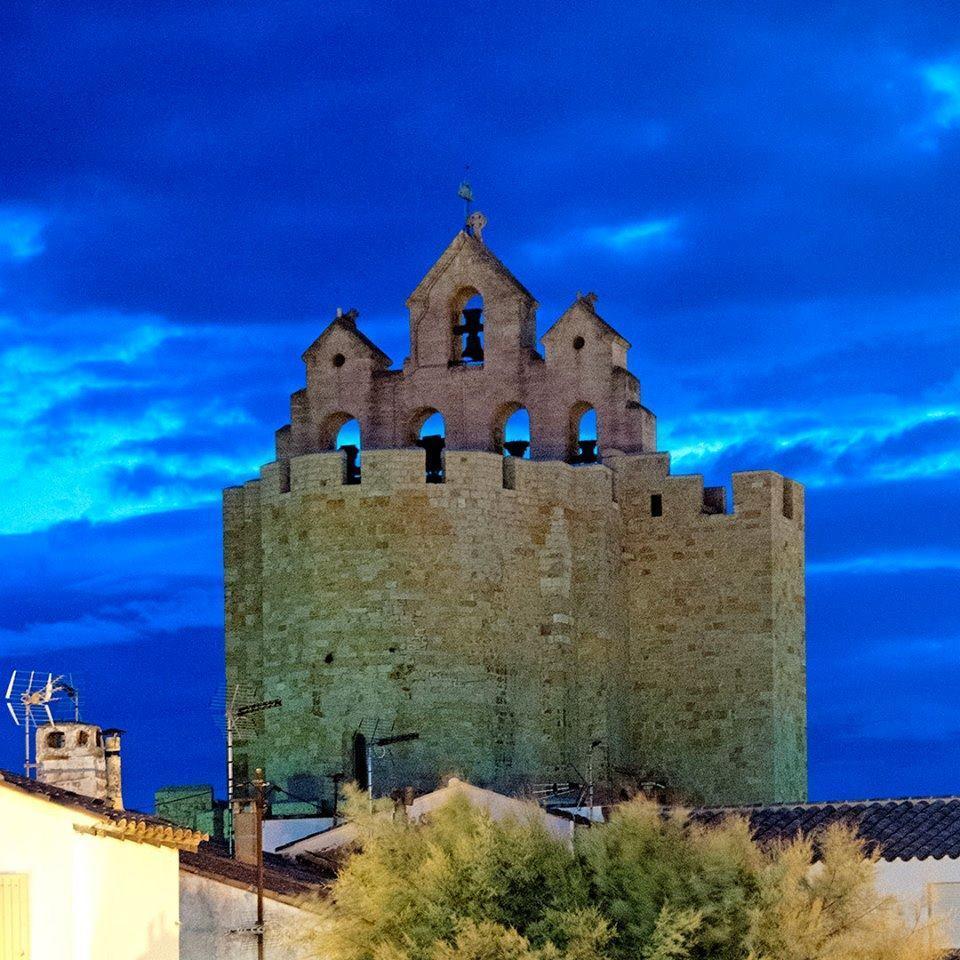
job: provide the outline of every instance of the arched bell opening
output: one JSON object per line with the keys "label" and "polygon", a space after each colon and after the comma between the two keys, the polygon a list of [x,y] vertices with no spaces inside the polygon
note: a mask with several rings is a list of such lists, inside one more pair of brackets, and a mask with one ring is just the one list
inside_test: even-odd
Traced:
{"label": "arched bell opening", "polygon": [[478,366],[484,363],[484,303],[481,295],[475,288],[467,288],[458,292],[452,303],[452,353],[449,366]]}
{"label": "arched bell opening", "polygon": [[594,408],[584,402],[574,406],[571,412],[570,428],[569,461],[574,464],[586,464],[599,463],[601,458],[598,436],[597,416]]}
{"label": "arched bell opening", "polygon": [[445,420],[440,412],[431,408],[425,408],[416,415],[414,421],[415,443],[425,449],[425,478],[427,483],[443,483],[445,479],[445,468],[443,451],[445,447]]}
{"label": "arched bell opening", "polygon": [[530,419],[527,409],[517,404],[511,404],[501,410],[496,422],[494,433],[494,448],[506,456],[530,459],[531,442]]}
{"label": "arched bell opening", "polygon": [[337,433],[334,443],[335,449],[343,451],[345,459],[344,483],[350,485],[360,484],[361,480],[361,434],[359,422],[355,418],[351,418],[342,425]]}

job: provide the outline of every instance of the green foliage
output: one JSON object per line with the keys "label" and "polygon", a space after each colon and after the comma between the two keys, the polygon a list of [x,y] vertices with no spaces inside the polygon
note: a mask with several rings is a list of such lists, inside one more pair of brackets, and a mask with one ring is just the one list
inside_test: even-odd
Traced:
{"label": "green foliage", "polygon": [[533,806],[529,817],[496,821],[461,795],[433,813],[425,824],[411,824],[385,807],[371,811],[367,799],[354,795],[348,802],[362,848],[344,865],[324,914],[323,933],[315,939],[317,955],[332,960],[908,960],[928,960],[939,953],[933,930],[906,923],[893,902],[877,895],[873,879],[874,863],[852,833],[835,826],[818,838],[820,861],[812,841],[801,839],[764,852],[755,844],[744,821],[733,818],[713,829],[691,825],[681,811],[664,819],[658,806],[638,800],[618,807],[608,824],[580,832],[572,845],[549,835]]}
{"label": "green foliage", "polygon": [[747,942],[750,960],[909,960],[936,956],[941,952],[937,930],[917,923],[906,924],[894,898],[878,896],[872,878],[877,856],[868,856],[854,833],[841,825],[832,825],[818,839],[822,859],[811,869],[815,844],[809,839],[799,839],[780,848],[766,863],[760,875],[759,895],[752,912],[752,922]]}

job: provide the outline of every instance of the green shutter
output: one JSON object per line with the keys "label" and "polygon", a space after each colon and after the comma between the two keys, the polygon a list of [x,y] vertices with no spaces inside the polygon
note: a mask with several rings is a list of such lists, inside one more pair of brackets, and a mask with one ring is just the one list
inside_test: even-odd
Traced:
{"label": "green shutter", "polygon": [[0,874],[0,960],[29,960],[30,954],[29,927],[28,877],[24,874]]}

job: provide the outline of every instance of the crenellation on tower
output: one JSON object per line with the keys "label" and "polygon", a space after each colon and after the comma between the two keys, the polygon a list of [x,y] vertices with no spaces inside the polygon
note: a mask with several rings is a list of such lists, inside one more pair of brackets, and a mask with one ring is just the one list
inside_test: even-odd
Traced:
{"label": "crenellation on tower", "polygon": [[[705,487],[702,475],[671,475],[669,454],[655,451],[655,416],[640,404],[640,383],[626,368],[627,341],[596,314],[596,296],[580,294],[544,336],[545,357],[535,351],[535,299],[477,238],[462,231],[410,296],[411,352],[400,371],[359,330],[356,311],[340,313],[304,354],[308,385],[291,398],[291,424],[277,433],[277,461],[263,466],[259,479],[224,492],[228,678],[267,698],[282,697],[284,707],[263,714],[257,732],[236,746],[238,761],[303,797],[306,785],[329,804],[334,773],[362,779],[363,744],[378,732],[417,731],[420,739],[391,749],[378,760],[378,792],[407,785],[431,789],[445,773],[506,790],[577,779],[588,764],[609,788],[628,791],[653,778],[690,799],[721,803],[804,799],[806,793],[803,487],[768,470],[733,474],[731,506],[724,487]],[[504,449],[506,418],[522,407],[530,416],[529,459]],[[446,429],[433,454],[417,443],[425,421],[439,411]],[[360,455],[334,449],[338,431],[351,418],[359,423]],[[596,412],[596,440],[583,441],[577,427],[587,411]]]}

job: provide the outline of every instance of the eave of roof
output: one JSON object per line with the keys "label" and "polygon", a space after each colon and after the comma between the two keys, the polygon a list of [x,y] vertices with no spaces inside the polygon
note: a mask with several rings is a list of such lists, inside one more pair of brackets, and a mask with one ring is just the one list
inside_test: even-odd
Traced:
{"label": "eave of roof", "polygon": [[738,815],[747,818],[759,843],[794,837],[798,834],[812,835],[834,823],[845,823],[855,828],[870,850],[876,850],[884,861],[960,859],[960,796],[945,796],[874,800],[714,807],[697,808],[691,812],[691,820],[705,824],[715,823],[727,816]]}
{"label": "eave of roof", "polygon": [[[325,897],[329,890],[330,878],[295,861],[286,860],[277,856],[264,854],[264,894],[272,899],[298,905],[306,899]],[[190,852],[180,852],[180,870],[250,892],[257,892],[257,871],[255,865],[245,863],[229,856],[206,843],[201,850]]]}
{"label": "eave of roof", "polygon": [[101,824],[89,826],[77,825],[78,831],[93,835],[104,836],[190,851],[195,850],[200,843],[209,838],[206,834],[183,827],[153,816],[130,810],[115,810],[109,803],[21,776],[8,771],[0,771],[0,786],[28,796],[92,816],[100,820]]}

